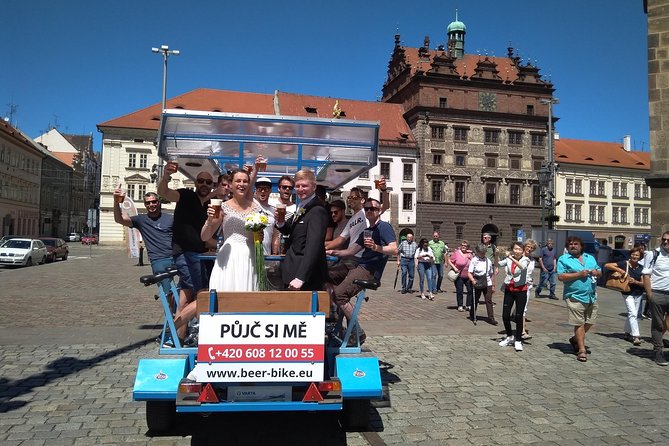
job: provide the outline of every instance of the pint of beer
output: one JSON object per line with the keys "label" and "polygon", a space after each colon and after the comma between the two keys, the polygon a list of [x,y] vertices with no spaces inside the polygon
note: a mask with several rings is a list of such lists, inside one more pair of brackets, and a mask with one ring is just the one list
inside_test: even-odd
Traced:
{"label": "pint of beer", "polygon": [[210,205],[214,210],[214,218],[220,218],[220,214],[222,201],[221,199],[212,198],[210,201]]}
{"label": "pint of beer", "polygon": [[281,221],[285,221],[286,213],[286,205],[282,203],[278,203],[276,206],[277,215],[279,220]]}
{"label": "pint of beer", "polygon": [[375,189],[380,189],[380,182],[383,177],[382,175],[375,175],[374,178]]}

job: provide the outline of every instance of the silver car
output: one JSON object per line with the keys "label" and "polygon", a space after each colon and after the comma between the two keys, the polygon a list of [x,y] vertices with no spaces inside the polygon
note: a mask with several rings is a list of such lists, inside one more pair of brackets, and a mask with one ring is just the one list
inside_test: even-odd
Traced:
{"label": "silver car", "polygon": [[42,264],[46,262],[48,251],[42,240],[22,238],[16,238],[6,241],[0,248],[0,264],[7,265],[32,266],[34,264]]}

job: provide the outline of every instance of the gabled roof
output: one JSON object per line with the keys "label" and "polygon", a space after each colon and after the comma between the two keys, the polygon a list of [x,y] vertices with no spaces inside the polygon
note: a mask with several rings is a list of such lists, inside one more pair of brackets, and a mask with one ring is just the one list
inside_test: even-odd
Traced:
{"label": "gabled roof", "polygon": [[650,170],[650,152],[626,151],[621,143],[602,142],[581,140],[562,138],[554,142],[554,158],[557,163],[564,163],[597,166],[611,168],[624,168],[646,170]]}
{"label": "gabled roof", "polygon": [[[413,147],[417,146],[413,135],[403,116],[403,107],[399,104],[323,97],[277,92],[277,104],[274,95],[209,89],[197,89],[171,99],[167,101],[167,107],[191,110],[257,114],[279,114],[285,116],[320,117],[332,119],[334,105],[338,101],[339,107],[346,115],[341,118],[381,122],[379,139],[381,145],[407,145]],[[98,128],[103,127],[127,128],[157,130],[159,126],[160,103],[141,110],[98,124]]]}
{"label": "gabled roof", "polygon": [[92,135],[84,135],[66,134],[62,134],[65,139],[74,147],[81,152],[88,152],[92,151]]}
{"label": "gabled roof", "polygon": [[[274,114],[273,101],[273,95],[201,88],[194,90],[166,101],[166,108],[238,113],[263,114]],[[159,103],[111,120],[99,123],[97,127],[131,128],[153,130],[157,130],[159,126],[161,110],[161,104]]]}
{"label": "gabled roof", "polygon": [[[431,50],[425,54],[429,56],[421,59],[419,55],[419,48],[407,47],[403,47],[407,64],[411,65],[412,75],[419,71],[428,72],[432,67],[431,65],[435,56],[443,52],[440,50]],[[497,64],[497,69],[499,72],[499,76],[503,81],[512,82],[518,80],[518,70],[511,59],[507,57],[497,57],[487,56],[487,59]],[[466,54],[461,58],[454,60],[457,71],[460,76],[465,76],[470,78],[475,74],[475,70],[478,62],[486,58],[482,56],[470,54]]]}

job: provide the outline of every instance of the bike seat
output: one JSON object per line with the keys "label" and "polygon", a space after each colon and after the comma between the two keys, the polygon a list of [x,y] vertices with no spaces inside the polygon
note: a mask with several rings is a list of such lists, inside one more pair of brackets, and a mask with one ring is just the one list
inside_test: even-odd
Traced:
{"label": "bike seat", "polygon": [[376,280],[370,280],[354,279],[353,283],[360,286],[365,289],[377,290],[380,285],[380,282]]}
{"label": "bike seat", "polygon": [[173,269],[169,269],[162,273],[151,275],[145,275],[140,277],[140,282],[146,286],[149,286],[157,283],[165,279],[169,279],[173,277],[178,274],[178,270],[175,268]]}

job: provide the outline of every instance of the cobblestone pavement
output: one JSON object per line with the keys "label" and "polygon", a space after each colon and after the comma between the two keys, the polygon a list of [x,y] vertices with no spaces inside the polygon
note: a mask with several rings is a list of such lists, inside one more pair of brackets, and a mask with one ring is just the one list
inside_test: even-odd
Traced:
{"label": "cobblestone pavement", "polygon": [[[578,363],[567,340],[572,329],[564,324],[567,314],[562,302],[543,299],[531,300],[528,327],[533,335],[522,353],[497,345],[502,330],[480,321],[476,327],[454,308],[455,298],[450,282],[434,302],[420,300],[416,295],[403,295],[391,289],[396,267],[389,263],[382,288],[370,293],[370,301],[363,306],[363,324],[369,336],[366,345],[382,359],[382,377],[389,390],[389,400],[372,409],[372,422],[367,432],[344,432],[333,415],[313,414],[236,414],[182,417],[175,429],[162,436],[150,436],[146,429],[143,404],[132,401],[131,390],[138,358],[158,356],[154,339],[162,322],[161,310],[152,297],[155,289],[142,287],[137,277],[150,273],[149,267],[136,267],[119,247],[93,247],[90,259],[88,249],[74,245],[68,261],[21,269],[0,267],[0,427],[0,445],[115,444],[194,445],[215,444],[320,444],[331,445],[434,444],[476,445],[499,444],[667,444],[669,417],[667,409],[669,370],[654,365],[648,340],[649,321],[640,322],[645,343],[638,348],[622,340],[624,306],[618,292],[600,290],[600,318],[586,340],[591,352],[587,363]],[[501,302],[494,310],[500,320]]]}

